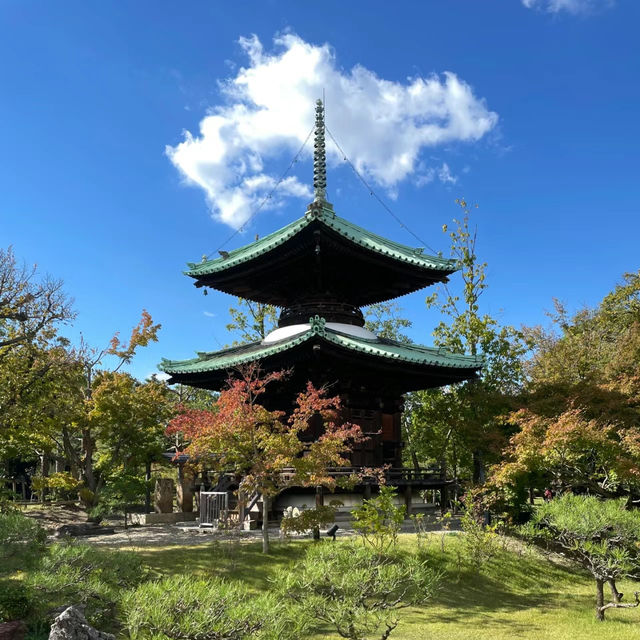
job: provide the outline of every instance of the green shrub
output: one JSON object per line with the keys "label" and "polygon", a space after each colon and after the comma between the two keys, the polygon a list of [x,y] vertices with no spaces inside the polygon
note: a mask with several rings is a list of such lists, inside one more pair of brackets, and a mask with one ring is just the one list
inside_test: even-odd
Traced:
{"label": "green shrub", "polygon": [[32,597],[29,589],[22,581],[18,580],[5,579],[0,581],[0,622],[5,622],[22,619],[23,620],[29,616],[32,605]]}
{"label": "green shrub", "polygon": [[73,498],[77,493],[80,481],[74,478],[70,472],[57,472],[46,477],[38,476],[32,477],[32,489],[38,492],[45,490],[51,490],[57,499],[66,499]]}
{"label": "green shrub", "polygon": [[76,604],[85,606],[85,614],[90,623],[100,627],[112,623],[122,594],[126,590],[137,585],[147,577],[138,555],[132,552],[108,551],[82,544],[72,543],[60,543],[52,545],[42,559],[37,570],[27,576],[26,582],[38,596],[35,617],[41,620],[46,620],[51,610],[66,604]]}
{"label": "green shrub", "polygon": [[500,551],[500,538],[496,531],[497,525],[485,525],[486,506],[483,502],[481,493],[470,490],[464,497],[464,509],[460,521],[462,529],[465,534],[461,540],[464,558],[477,572]]}
{"label": "green shrub", "polygon": [[125,624],[132,640],[152,639],[158,640],[179,638],[183,639],[234,640],[254,639],[267,640],[286,640],[300,637],[302,624],[284,604],[268,593],[257,596],[250,595],[243,585],[227,582],[220,579],[202,579],[182,575],[144,584],[124,595],[122,606]]}
{"label": "green shrub", "polygon": [[276,575],[274,582],[281,598],[295,602],[300,607],[303,617],[318,625],[330,625],[343,637],[353,640],[365,640],[369,638],[388,638],[398,624],[398,610],[411,604],[422,604],[432,596],[440,580],[440,575],[429,567],[421,555],[395,553],[391,555],[380,555],[373,547],[359,545],[349,542],[325,542],[309,549],[304,559],[289,570],[282,570]]}
{"label": "green shrub", "polygon": [[336,510],[334,506],[324,505],[309,509],[304,509],[297,515],[286,515],[282,519],[280,526],[280,530],[283,535],[287,536],[293,533],[303,533],[308,532],[326,525],[334,521]]}
{"label": "green shrub", "polygon": [[36,560],[43,549],[46,538],[46,533],[36,521],[18,512],[0,513],[0,574],[9,574],[16,570],[29,568]]}
{"label": "green shrub", "polygon": [[381,484],[379,495],[363,501],[362,505],[352,510],[353,522],[353,527],[360,535],[365,543],[369,545],[381,554],[385,553],[396,544],[398,535],[404,519],[405,506],[395,506],[394,501],[396,494],[395,489]]}

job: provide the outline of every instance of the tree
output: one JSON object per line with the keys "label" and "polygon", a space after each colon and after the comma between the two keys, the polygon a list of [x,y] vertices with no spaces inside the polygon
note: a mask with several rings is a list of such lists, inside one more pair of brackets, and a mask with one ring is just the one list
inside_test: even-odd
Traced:
{"label": "tree", "polygon": [[19,265],[11,248],[0,250],[0,427],[3,456],[23,454],[33,458],[35,450],[43,452],[51,448],[49,430],[52,415],[64,411],[66,402],[57,402],[58,395],[63,391],[57,383],[73,359],[69,354],[68,341],[58,336],[58,329],[74,317],[70,301],[63,292],[62,282],[39,274],[36,266]]}
{"label": "tree", "polygon": [[[596,582],[596,618],[601,621],[605,619],[605,611],[610,608],[620,608],[637,607],[639,603],[639,593],[635,592],[635,603],[621,604],[622,594],[617,591],[616,581],[624,577],[640,578],[640,557],[638,551],[640,540],[640,511],[625,509],[625,500],[601,500],[594,496],[566,494],[538,507],[531,522],[520,530],[530,540],[556,545],[590,572]],[[605,604],[603,587],[606,582],[611,586],[612,601]]]}
{"label": "tree", "polygon": [[40,338],[53,336],[57,326],[72,319],[74,315],[69,301],[62,290],[62,282],[48,277],[38,277],[37,266],[29,268],[25,265],[19,266],[10,246],[7,250],[0,249],[0,360],[6,357],[14,350],[33,343]]}
{"label": "tree", "polygon": [[96,471],[94,465],[94,459],[97,443],[93,427],[92,414],[95,404],[93,395],[96,378],[100,379],[99,367],[106,356],[112,356],[117,358],[117,364],[113,370],[115,374],[124,365],[130,363],[137,349],[157,340],[157,334],[162,325],[154,324],[150,314],[144,309],[140,321],[132,330],[131,335],[128,341],[122,342],[117,332],[113,337],[108,347],[98,350],[89,348],[84,344],[79,351],[79,360],[82,366],[83,376],[84,410],[78,421],[81,434],[81,450],[69,449],[69,454],[80,469],[81,476],[86,486],[94,495],[98,493],[104,481]]}
{"label": "tree", "polygon": [[272,305],[253,301],[242,298],[238,298],[238,308],[230,307],[229,312],[231,317],[231,321],[226,327],[228,331],[235,332],[239,335],[239,340],[234,342],[234,344],[244,344],[259,341],[265,338],[277,325],[277,309]]}
{"label": "tree", "polygon": [[302,609],[301,616],[316,624],[329,625],[342,637],[350,640],[387,639],[399,624],[398,611],[412,604],[422,604],[432,596],[436,589],[440,578],[421,557],[413,554],[389,554],[381,555],[372,548],[351,543],[317,545],[308,550],[305,558],[291,569],[280,571],[275,580],[282,598],[296,602]]}
{"label": "tree", "polygon": [[405,318],[401,315],[402,309],[396,301],[388,301],[371,305],[365,309],[365,328],[371,331],[380,337],[397,341],[405,344],[412,343],[411,339],[402,330],[412,327],[412,323],[409,319]]}
{"label": "tree", "polygon": [[[286,374],[282,372],[262,373],[256,364],[241,368],[238,377],[229,380],[227,389],[223,390],[212,410],[186,410],[170,422],[166,433],[170,435],[180,432],[189,444],[185,450],[195,461],[219,473],[232,472],[242,476],[238,497],[243,502],[256,492],[263,497],[263,552],[269,552],[268,522],[269,502],[287,486],[316,486],[335,487],[335,480],[327,472],[327,468],[347,465],[348,461],[344,456],[351,443],[359,441],[363,437],[358,426],[340,422],[340,401],[338,397],[329,398],[324,389],[316,389],[311,383],[298,395],[295,409],[287,419],[281,411],[270,411],[260,404],[260,400],[269,385],[282,381]],[[300,438],[312,418],[318,415],[323,419],[324,433],[315,442],[305,443]]]}
{"label": "tree", "polygon": [[585,308],[570,316],[565,307],[556,300],[550,329],[535,327],[527,331],[534,351],[526,366],[529,380],[518,410],[509,415],[509,421],[520,429],[512,436],[501,463],[492,470],[493,482],[501,488],[510,488],[523,483],[540,488],[551,485],[561,491],[585,489],[602,496],[637,495],[640,491],[640,299],[640,273],[624,275],[624,280],[593,309]]}
{"label": "tree", "polygon": [[[471,456],[473,483],[482,484],[485,479],[486,458],[491,455],[498,456],[502,434],[498,418],[505,410],[505,399],[520,388],[523,378],[522,357],[528,348],[522,333],[510,326],[501,326],[496,319],[480,311],[480,299],[486,288],[486,263],[479,262],[476,252],[477,230],[470,227],[470,215],[467,201],[460,199],[455,201],[464,213],[462,220],[454,219],[455,228],[449,230],[446,224],[442,230],[450,235],[452,255],[462,273],[462,290],[460,294],[452,293],[447,284],[426,299],[427,307],[437,309],[449,318],[448,322],[443,320],[434,330],[434,345],[444,347],[456,353],[466,353],[483,358],[483,368],[478,379],[451,386],[444,390],[431,390],[417,393],[410,401],[411,406],[420,408],[419,412],[408,416],[407,428],[417,449],[425,446],[425,441],[442,443],[440,451],[435,451],[428,443],[425,449],[441,463],[445,465],[454,444],[465,449]],[[458,463],[462,459],[458,450],[453,457]]]}

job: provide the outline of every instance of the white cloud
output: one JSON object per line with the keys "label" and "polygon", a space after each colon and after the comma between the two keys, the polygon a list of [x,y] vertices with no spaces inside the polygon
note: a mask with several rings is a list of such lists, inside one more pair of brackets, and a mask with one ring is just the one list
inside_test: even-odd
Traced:
{"label": "white cloud", "polygon": [[207,311],[203,311],[203,314],[208,317],[212,317],[210,318],[216,317],[216,314],[212,312]]}
{"label": "white cloud", "polygon": [[417,168],[415,183],[418,188],[432,182],[437,178],[441,182],[445,184],[456,184],[458,181],[458,177],[452,174],[450,169],[447,163],[444,161],[440,167],[425,167],[423,163],[420,163]]}
{"label": "white cloud", "polygon": [[[198,136],[186,131],[182,142],[165,150],[187,181],[204,189],[214,217],[234,227],[240,227],[271,191],[286,163],[282,158],[297,151],[307,136],[314,120],[315,100],[326,92],[327,125],[359,171],[393,195],[403,180],[417,172],[422,150],[457,141],[476,141],[497,125],[498,115],[487,108],[484,100],[475,96],[471,87],[452,72],[408,79],[404,82],[387,81],[359,64],[348,70],[340,69],[330,45],[314,46],[291,33],[275,38],[275,52],[267,53],[256,36],[239,39],[250,64],[235,71],[235,75],[220,83],[226,103],[211,108],[200,124]],[[279,207],[287,196],[311,200],[311,175],[306,182],[289,175],[266,204],[266,208]],[[337,164],[345,160],[328,139],[327,150],[330,163]],[[444,164],[433,176],[445,182],[456,182]],[[308,144],[305,153],[312,154],[312,144]]]}
{"label": "white cloud", "polygon": [[171,376],[168,374],[164,372],[151,372],[153,373],[149,373],[145,376],[145,380],[149,380],[153,378],[155,378],[160,381],[167,381]]}
{"label": "white cloud", "polygon": [[564,11],[573,14],[583,14],[608,8],[614,5],[615,0],[522,0],[522,3],[525,7],[539,9],[552,13],[558,13]]}

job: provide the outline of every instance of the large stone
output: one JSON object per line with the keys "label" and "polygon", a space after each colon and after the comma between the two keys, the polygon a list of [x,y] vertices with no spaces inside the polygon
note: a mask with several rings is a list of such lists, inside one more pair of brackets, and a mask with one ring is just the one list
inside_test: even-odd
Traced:
{"label": "large stone", "polygon": [[0,623],[0,640],[23,640],[27,630],[26,624],[21,620],[3,623]]}
{"label": "large stone", "polygon": [[90,625],[82,613],[74,606],[70,606],[58,616],[55,619],[50,631],[49,640],[115,640],[115,636],[111,634],[97,630]]}
{"label": "large stone", "polygon": [[154,496],[154,508],[157,513],[173,513],[173,503],[175,491],[175,486],[173,480],[169,478],[160,478],[156,480]]}
{"label": "large stone", "polygon": [[193,512],[194,492],[194,476],[192,471],[183,465],[179,465],[178,472],[177,500],[180,511],[187,513]]}

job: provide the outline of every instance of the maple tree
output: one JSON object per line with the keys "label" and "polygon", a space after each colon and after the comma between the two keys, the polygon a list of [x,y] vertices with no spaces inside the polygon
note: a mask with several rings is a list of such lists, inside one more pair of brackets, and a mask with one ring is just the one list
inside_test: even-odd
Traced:
{"label": "maple tree", "polygon": [[[328,397],[325,388],[317,388],[310,382],[297,397],[295,408],[288,417],[281,411],[268,410],[260,402],[268,386],[282,381],[288,373],[283,371],[263,373],[255,363],[241,368],[237,377],[231,378],[211,409],[186,409],[171,420],[167,428],[168,435],[180,433],[188,444],[185,450],[198,464],[219,473],[232,472],[242,477],[238,491],[239,501],[245,501],[256,492],[262,496],[263,508],[263,551],[269,551],[268,522],[269,502],[288,486],[336,488],[336,480],[328,473],[329,468],[349,465],[349,460],[345,456],[352,444],[360,441],[363,436],[358,426],[340,421],[341,405],[339,397]],[[314,442],[305,442],[301,437],[308,428],[310,420],[318,415],[322,419],[325,432]]]}
{"label": "maple tree", "polygon": [[502,461],[492,469],[492,483],[502,490],[513,491],[526,486],[537,489],[552,486],[561,491],[585,489],[605,497],[624,495],[637,497],[640,491],[640,273],[629,274],[593,309],[585,308],[570,316],[562,304],[555,302],[551,329],[535,327],[527,331],[535,351],[526,365],[529,381],[518,410],[510,414],[508,421],[518,427],[505,450]]}

